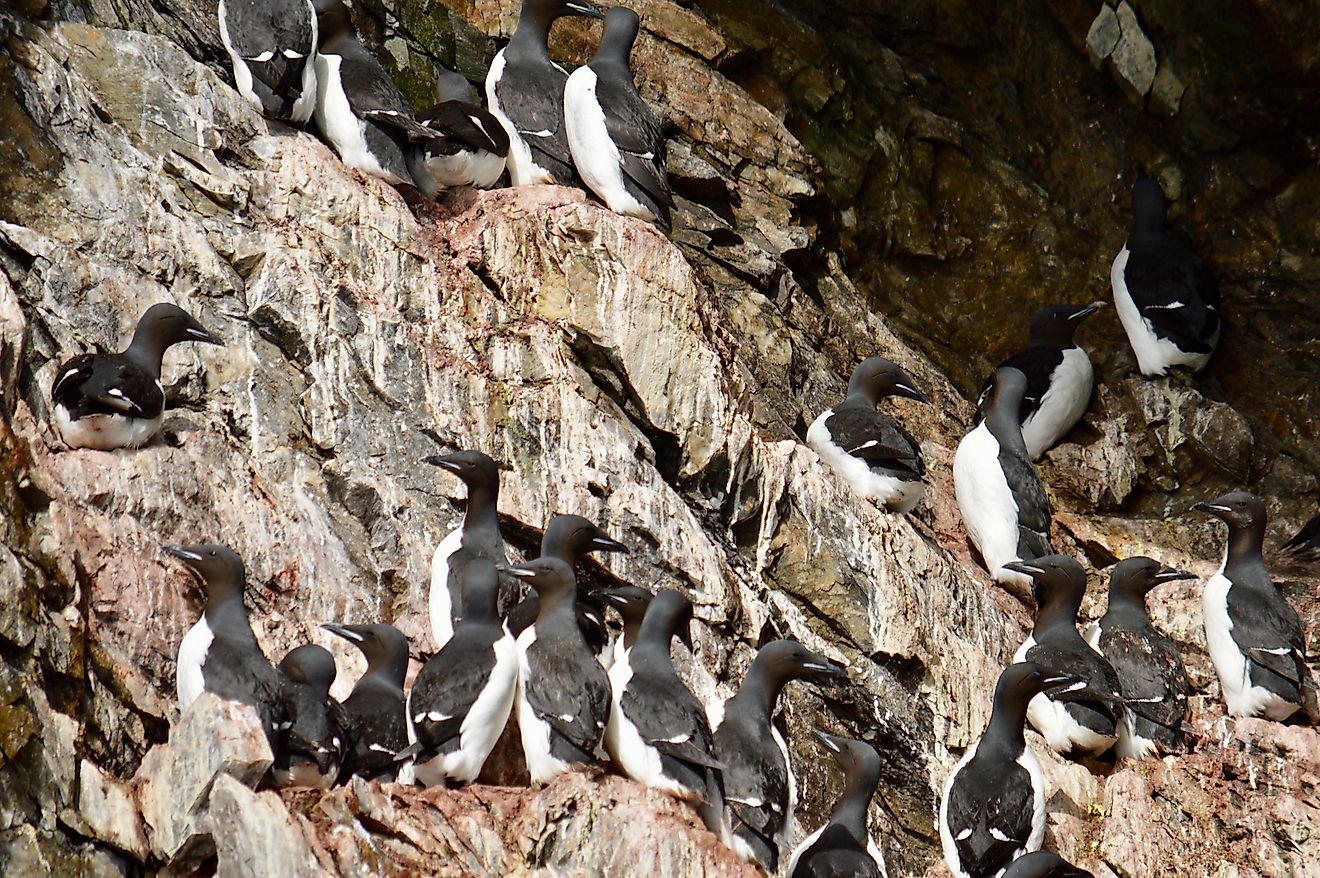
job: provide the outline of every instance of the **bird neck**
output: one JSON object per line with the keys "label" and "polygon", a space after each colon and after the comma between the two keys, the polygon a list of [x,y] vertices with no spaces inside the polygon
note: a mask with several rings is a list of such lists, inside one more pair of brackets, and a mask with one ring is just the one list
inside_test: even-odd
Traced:
{"label": "bird neck", "polygon": [[1264,524],[1254,524],[1249,527],[1230,526],[1226,552],[1225,569],[1246,564],[1264,564],[1262,554],[1264,531]]}
{"label": "bird neck", "polygon": [[1149,209],[1138,212],[1135,216],[1131,238],[1136,241],[1146,241],[1159,240],[1165,237],[1165,213],[1163,209],[1157,210]]}
{"label": "bird neck", "polygon": [[517,55],[532,56],[549,59],[548,46],[548,35],[555,18],[543,9],[535,8],[529,3],[524,3],[519,20],[508,47],[509,51]]}
{"label": "bird neck", "polygon": [[860,405],[867,405],[874,408],[879,400],[879,395],[863,381],[850,379],[846,394],[845,401]]}
{"label": "bird neck", "polygon": [[575,588],[555,588],[538,591],[539,609],[537,619],[538,623],[556,616],[567,617],[573,620],[576,626],[576,609]]}
{"label": "bird neck", "polygon": [[987,427],[1001,443],[1013,443],[1016,435],[1016,444],[1026,447],[1021,435],[1020,416],[1021,399],[1015,394],[1009,394],[997,388],[992,397],[986,420]]}
{"label": "bird neck", "polygon": [[468,485],[467,507],[464,520],[465,527],[492,527],[498,530],[498,488],[482,484],[482,485]]}
{"label": "bird neck", "polygon": [[1043,604],[1038,611],[1032,633],[1059,630],[1070,630],[1076,635],[1076,622],[1082,598],[1068,595],[1054,596]]}
{"label": "bird neck", "polygon": [[1024,725],[1027,713],[1027,701],[1015,698],[994,704],[987,730],[978,747],[978,754],[986,747],[1002,747],[1017,753],[1025,747]]}
{"label": "bird neck", "polygon": [[729,704],[730,710],[736,706],[769,725],[779,695],[785,682],[770,680],[753,664],[744,682]]}
{"label": "bird neck", "polygon": [[214,632],[222,629],[231,635],[255,644],[256,640],[249,621],[240,590],[227,590],[221,594],[212,594],[208,599],[204,613],[208,626]]}
{"label": "bird neck", "polygon": [[129,345],[122,354],[138,366],[149,372],[154,378],[159,378],[162,370],[163,356],[171,343],[160,339],[150,328],[139,324]]}
{"label": "bird neck", "polygon": [[867,813],[870,802],[879,781],[879,764],[862,766],[854,773],[846,777],[844,792],[838,801],[831,816],[831,822],[843,826],[864,846],[868,837],[867,828]]}
{"label": "bird neck", "polygon": [[369,662],[368,668],[359,684],[366,682],[369,678],[376,681],[378,685],[388,686],[389,688],[402,690],[407,672],[408,657],[405,653],[402,657],[394,656],[383,658],[379,658],[374,662]]}

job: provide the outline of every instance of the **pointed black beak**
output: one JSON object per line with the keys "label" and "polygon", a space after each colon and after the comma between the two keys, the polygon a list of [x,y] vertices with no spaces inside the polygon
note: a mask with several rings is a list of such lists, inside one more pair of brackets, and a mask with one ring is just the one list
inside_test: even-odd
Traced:
{"label": "pointed black beak", "polygon": [[1094,314],[1104,307],[1104,302],[1098,301],[1090,304],[1069,315],[1068,321],[1078,322]]}
{"label": "pointed black beak", "polygon": [[813,729],[813,733],[824,745],[828,749],[834,753],[838,753],[842,752],[843,740],[818,729]]}
{"label": "pointed black beak", "polygon": [[915,400],[922,403],[931,404],[931,399],[913,384],[906,382],[895,383],[894,388],[898,395]]}
{"label": "pointed black beak", "polygon": [[1222,518],[1224,513],[1230,512],[1231,507],[1217,503],[1213,501],[1203,501],[1194,504],[1189,508],[1193,511],[1205,513],[1218,518]]}
{"label": "pointed black beak", "polygon": [[1052,694],[1073,691],[1086,687],[1090,683],[1087,679],[1066,672],[1056,671],[1049,671],[1044,678],[1045,692]]}
{"label": "pointed black beak", "polygon": [[363,636],[355,631],[352,627],[329,623],[324,623],[319,627],[355,644],[359,644],[363,642]]}
{"label": "pointed black beak", "polygon": [[1199,578],[1196,574],[1170,567],[1164,566],[1156,573],[1154,577],[1157,582],[1163,582],[1179,580],[1190,580]]}
{"label": "pointed black beak", "polygon": [[599,8],[586,0],[570,0],[565,5],[570,14],[595,19],[603,19],[604,15]]}
{"label": "pointed black beak", "polygon": [[224,346],[224,341],[220,338],[203,327],[199,324],[195,324],[187,329],[186,333],[190,336],[190,340],[220,346]]}
{"label": "pointed black beak", "polygon": [[164,550],[169,554],[186,562],[194,562],[202,560],[202,556],[189,548],[182,546],[172,544],[163,546]]}
{"label": "pointed black beak", "polygon": [[676,634],[678,638],[687,648],[690,652],[694,651],[691,629],[692,619],[689,615],[677,629]]}
{"label": "pointed black beak", "polygon": [[602,604],[611,605],[618,607],[622,607],[628,605],[628,599],[623,595],[619,594],[608,588],[593,589],[588,593],[590,597]]}
{"label": "pointed black beak", "polygon": [[804,672],[802,676],[805,680],[819,684],[828,685],[838,685],[848,680],[848,673],[846,667],[839,663],[814,654],[812,658],[803,662],[801,666]]}
{"label": "pointed black beak", "polygon": [[536,572],[525,567],[513,565],[497,565],[497,571],[502,574],[514,577],[520,579],[529,580],[535,578]]}
{"label": "pointed black beak", "polygon": [[598,551],[628,553],[629,549],[625,545],[602,534],[592,537],[590,544],[591,551]]}
{"label": "pointed black beak", "polygon": [[1021,573],[1033,578],[1045,572],[1044,568],[1022,561],[1013,561],[1001,565],[1003,568],[1014,572]]}
{"label": "pointed black beak", "polygon": [[461,466],[458,461],[447,455],[438,455],[436,456],[428,456],[423,460],[428,463],[456,473],[460,470]]}

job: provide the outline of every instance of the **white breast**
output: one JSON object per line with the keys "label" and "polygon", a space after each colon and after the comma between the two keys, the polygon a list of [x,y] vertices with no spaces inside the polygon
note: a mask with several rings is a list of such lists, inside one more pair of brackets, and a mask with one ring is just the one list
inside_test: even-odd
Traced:
{"label": "white breast", "polygon": [[449,557],[461,547],[462,535],[462,526],[451,531],[437,547],[433,554],[431,566],[432,575],[428,599],[429,616],[433,638],[437,651],[442,648],[453,636],[452,598],[449,586]]}
{"label": "white breast", "polygon": [[564,110],[566,133],[575,167],[587,186],[614,212],[653,221],[656,216],[626,190],[618,147],[609,136],[605,114],[596,94],[597,74],[588,66],[582,66],[569,75],[564,94]]}
{"label": "white breast", "polygon": [[1111,267],[1111,283],[1117,312],[1137,359],[1139,368],[1143,375],[1151,376],[1164,375],[1170,366],[1185,365],[1197,371],[1204,367],[1210,357],[1209,353],[1187,353],[1178,348],[1173,342],[1160,336],[1151,322],[1142,316],[1127,288],[1124,272],[1130,253],[1125,245],[1116,257]]}
{"label": "white breast", "polygon": [[535,624],[524,630],[517,639],[516,647],[519,676],[516,699],[520,734],[526,763],[532,782],[540,784],[548,783],[568,768],[569,764],[551,755],[550,738],[552,731],[550,725],[539,718],[525,696],[525,687],[532,674],[527,655],[527,651],[536,640]]}
{"label": "white breast", "polygon": [[176,680],[180,711],[185,711],[188,707],[204,690],[204,680],[202,668],[213,639],[213,635],[204,614],[186,634],[180,644],[176,660]]}
{"label": "white breast", "polygon": [[1036,459],[1061,439],[1083,416],[1089,403],[1093,384],[1093,369],[1089,356],[1080,348],[1074,347],[1064,350],[1062,362],[1051,373],[1049,388],[1036,409],[1021,426],[1024,440],[1031,458]]}
{"label": "white breast", "polygon": [[660,753],[643,738],[633,722],[624,712],[622,706],[623,694],[632,677],[630,664],[626,656],[610,666],[611,708],[604,736],[605,747],[611,758],[629,777],[649,787],[655,788],[681,799],[699,802],[701,795],[664,774]]}
{"label": "white breast", "polygon": [[[1052,699],[1041,693],[1033,697],[1028,705],[1028,721],[1046,740],[1052,749],[1062,754],[1078,750],[1097,755],[1109,749],[1118,740],[1116,736],[1102,735],[1082,725],[1074,719],[1063,704]],[[1014,662],[1026,661],[1026,654],[1036,643],[1033,636],[1029,636],[1014,654]]]}
{"label": "white breast", "polygon": [[511,186],[518,186],[556,183],[553,174],[536,164],[527,143],[513,120],[505,114],[501,107],[498,94],[498,86],[504,76],[506,63],[505,50],[501,48],[492,62],[485,81],[488,110],[500,123],[508,135],[510,144],[507,160]]}
{"label": "white breast", "polygon": [[889,511],[905,513],[911,511],[925,494],[925,484],[920,481],[904,481],[894,477],[873,472],[867,462],[850,454],[833,440],[825,424],[826,420],[833,415],[833,410],[829,409],[822,413],[813,423],[806,434],[807,444],[842,477],[854,492],[861,496],[877,500]]}
{"label": "white breast", "polygon": [[385,170],[370,150],[365,137],[366,123],[353,113],[340,79],[341,56],[317,54],[314,65],[317,94],[315,115],[318,127],[339,155],[344,165],[381,178],[392,184],[410,183]]}
{"label": "white breast", "polygon": [[1234,625],[1226,607],[1231,583],[1223,574],[1222,569],[1207,582],[1202,592],[1203,618],[1208,650],[1220,682],[1228,712],[1235,716],[1253,717],[1262,716],[1275,721],[1283,721],[1297,711],[1298,707],[1263,687],[1255,686],[1250,681],[1248,661],[1230,634]]}
{"label": "white breast", "polygon": [[57,404],[53,411],[53,421],[64,443],[71,448],[87,448],[99,450],[113,450],[121,448],[135,448],[143,446],[157,433],[163,421],[163,413],[158,417],[149,419],[107,414],[93,414],[74,420],[62,405]]}
{"label": "white breast", "polygon": [[969,536],[981,555],[993,579],[999,582],[1018,582],[1025,586],[1030,586],[1030,577],[1000,568],[1004,564],[1018,559],[1018,507],[998,460],[999,444],[983,421],[962,439],[956,451],[953,469],[956,497]]}
{"label": "white breast", "polygon": [[461,724],[459,750],[443,757],[443,772],[449,778],[464,784],[475,781],[508,722],[516,694],[519,660],[514,638],[507,634],[494,644],[495,664],[489,679]]}
{"label": "white breast", "polygon": [[784,822],[776,840],[781,848],[786,845],[794,833],[794,816],[797,799],[797,784],[786,742],[773,722],[770,727],[773,740],[780,751],[785,764],[788,786],[788,798],[784,815]]}

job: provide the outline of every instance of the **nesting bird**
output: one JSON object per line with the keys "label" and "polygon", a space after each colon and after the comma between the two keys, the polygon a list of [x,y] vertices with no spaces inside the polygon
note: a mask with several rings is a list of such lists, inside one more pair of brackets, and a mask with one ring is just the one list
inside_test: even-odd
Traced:
{"label": "nesting bird", "polygon": [[[1080,420],[1088,407],[1093,387],[1093,369],[1089,356],[1074,340],[1075,331],[1082,321],[1100,309],[1104,303],[1095,302],[1089,305],[1050,305],[1038,312],[1030,325],[1027,348],[999,365],[1023,371],[1027,379],[1027,387],[1019,412],[1023,440],[1031,459],[1037,459],[1066,435]],[[988,403],[993,381],[989,380],[981,393],[978,408]]]}
{"label": "nesting bird", "polygon": [[422,667],[407,698],[410,745],[417,780],[426,786],[474,782],[505,727],[514,702],[518,677],[517,653],[513,636],[502,626],[497,607],[499,580],[495,565],[487,559],[474,559],[465,569],[462,592],[465,611],[449,641]]}
{"label": "nesting bird", "polygon": [[867,827],[867,812],[880,778],[880,759],[874,748],[865,742],[833,736],[818,730],[814,733],[831,753],[844,773],[844,791],[836,802],[827,823],[803,840],[790,857],[787,872],[788,878],[887,878],[887,871],[882,854],[873,842]]}
{"label": "nesting bird", "polygon": [[316,105],[317,85],[315,58],[318,41],[317,15],[311,0],[220,0],[218,7],[219,30],[224,47],[230,57],[237,90],[265,116],[302,125],[311,118]]}
{"label": "nesting bird", "polygon": [[1136,356],[1140,372],[1146,376],[1161,376],[1174,367],[1185,367],[1196,373],[1206,366],[1220,337],[1219,290],[1213,274],[1195,254],[1166,234],[1166,201],[1159,184],[1142,172],[1132,188],[1133,231],[1111,266],[1111,281],[1116,310]]}
{"label": "nesting bird", "polygon": [[494,187],[504,173],[509,149],[509,138],[500,121],[477,103],[476,92],[466,78],[455,72],[442,70],[437,79],[436,93],[437,103],[417,117],[418,122],[436,132],[437,136],[412,142],[406,156],[409,170],[419,189],[428,197],[434,199],[447,189],[468,186],[484,189]]}
{"label": "nesting bird", "polygon": [[575,764],[594,764],[609,715],[611,692],[608,677],[583,638],[577,619],[575,574],[565,561],[553,558],[540,558],[508,569],[508,574],[528,582],[539,594],[540,607],[536,622],[520,634],[516,643],[519,662],[518,723],[528,770],[533,783],[547,783]]}
{"label": "nesting bird", "polygon": [[890,396],[901,396],[929,404],[929,398],[917,388],[915,381],[898,365],[881,357],[871,357],[859,364],[852,372],[844,401],[815,418],[807,433],[807,443],[861,496],[877,499],[887,511],[909,512],[925,494],[925,467],[918,444],[911,434],[890,417],[875,410],[879,401]]}
{"label": "nesting bird", "polygon": [[446,536],[433,553],[428,604],[432,635],[437,649],[442,648],[452,635],[455,620],[461,617],[463,610],[461,589],[467,567],[474,559],[484,559],[499,566],[508,564],[497,514],[499,487],[499,469],[490,457],[478,451],[461,451],[453,454],[428,457],[425,461],[457,475],[468,488],[467,506],[463,522]]}
{"label": "nesting bird", "polygon": [[1183,729],[1191,688],[1180,652],[1172,640],[1155,628],[1147,612],[1146,595],[1158,585],[1175,580],[1195,579],[1195,575],[1159,564],[1150,558],[1138,556],[1120,561],[1111,571],[1107,613],[1087,629],[1086,641],[1106,657],[1117,674],[1126,705],[1118,727],[1117,756],[1141,760],[1153,754],[1178,752],[1183,748]]}
{"label": "nesting bird", "polygon": [[1315,685],[1306,663],[1304,635],[1298,615],[1276,587],[1261,555],[1267,518],[1263,501],[1248,492],[1233,492],[1191,507],[1220,519],[1228,526],[1228,539],[1223,566],[1202,588],[1203,617],[1208,648],[1230,715],[1260,717],[1283,722],[1301,711],[1317,722]]}
{"label": "nesting bird", "polygon": [[1049,540],[1051,517],[1050,502],[1022,437],[1020,410],[1027,386],[1026,374],[1016,368],[1007,367],[996,370],[985,419],[961,440],[955,454],[953,470],[956,497],[968,534],[995,582],[1018,588],[1030,585],[1030,579],[1006,566],[1012,561],[1033,559],[1050,554]]}
{"label": "nesting bird", "polygon": [[283,697],[285,718],[271,771],[276,787],[301,786],[328,789],[336,782],[347,747],[348,719],[342,708],[328,693],[338,673],[333,656],[320,645],[306,644],[289,651],[277,667],[284,677]]}
{"label": "nesting bird", "polygon": [[222,545],[196,545],[192,546],[165,546],[166,551],[183,562],[203,582],[206,596],[205,610],[180,643],[176,663],[176,679],[180,711],[185,711],[203,691],[208,691],[223,699],[247,704],[256,708],[273,749],[276,745],[276,733],[284,721],[282,680],[258,644],[249,622],[244,597],[246,578],[243,563],[234,551]]}
{"label": "nesting bird", "polygon": [[574,165],[584,184],[614,212],[655,222],[667,230],[673,202],[666,171],[666,143],[661,127],[634,84],[629,58],[640,28],[638,15],[629,8],[615,5],[606,11],[603,35],[597,51],[588,64],[575,70],[565,83],[564,112],[566,134]]}
{"label": "nesting bird", "polygon": [[485,84],[488,108],[506,129],[510,144],[507,164],[512,186],[561,183],[570,185],[574,180],[574,166],[565,128],[564,97],[568,72],[548,56],[548,34],[554,22],[564,16],[604,17],[588,0],[524,0],[516,29],[509,43],[497,53],[488,72]]}
{"label": "nesting bird", "polygon": [[1068,674],[1084,682],[1032,697],[1027,717],[1054,750],[1062,754],[1101,755],[1116,743],[1123,711],[1121,683],[1112,665],[1083,639],[1077,628],[1077,616],[1086,590],[1086,573],[1076,559],[1054,554],[1028,562],[1012,562],[1009,567],[1032,578],[1037,608],[1033,630],[1016,652],[1013,661],[1025,661]]}
{"label": "nesting bird", "polygon": [[792,640],[778,640],[762,646],[736,694],[725,703],[723,717],[714,731],[715,755],[724,768],[725,799],[733,821],[733,850],[745,861],[755,861],[768,871],[775,871],[786,831],[790,831],[797,797],[797,785],[783,737],[772,721],[778,699],[785,685],[794,679],[830,685],[847,679],[846,669]]}
{"label": "nesting bird", "polygon": [[324,629],[352,643],[367,659],[367,668],[342,706],[348,718],[351,749],[344,760],[343,773],[347,776],[356,775],[369,779],[392,781],[401,773],[397,755],[408,746],[404,691],[403,686],[408,666],[408,643],[404,635],[391,625],[379,623],[366,625],[322,624]]}
{"label": "nesting bird", "polygon": [[142,446],[156,434],[164,420],[165,396],[161,375],[165,351],[174,344],[193,341],[223,346],[223,342],[187,313],[173,304],[162,303],[151,306],[140,318],[129,346],[122,352],[82,354],[63,363],[52,385],[53,421],[64,443],[72,448],[112,449]]}
{"label": "nesting bird", "polygon": [[992,711],[986,730],[953,769],[945,783],[939,809],[938,825],[945,861],[956,878],[991,878],[999,875],[1014,859],[1041,848],[1046,824],[1045,789],[1040,762],[1026,746],[1024,728],[1029,701],[1052,689],[1085,684],[1084,679],[1046,669],[1032,662],[1018,662],[1002,671],[995,689]]}

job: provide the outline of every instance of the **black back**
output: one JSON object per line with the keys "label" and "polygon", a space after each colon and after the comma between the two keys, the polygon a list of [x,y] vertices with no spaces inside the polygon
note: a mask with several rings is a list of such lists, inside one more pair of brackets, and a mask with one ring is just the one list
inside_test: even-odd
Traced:
{"label": "black back", "polygon": [[447,101],[435,105],[418,116],[418,121],[441,135],[425,141],[424,149],[427,155],[452,155],[459,152],[483,150],[501,156],[507,156],[509,145],[508,134],[496,118],[485,109],[474,104],[460,101]]}
{"label": "black back", "polygon": [[[262,102],[264,116],[281,119],[290,119],[294,103],[301,98],[303,67],[312,60],[316,46],[313,12],[305,0],[225,0],[225,29],[232,47],[244,60],[253,77],[253,91]],[[256,60],[268,53],[268,60]],[[285,52],[292,52],[297,57],[289,57]]]}
{"label": "black back", "polygon": [[341,705],[329,696],[329,688],[335,676],[334,660],[328,651],[313,643],[290,650],[278,667],[283,677],[284,728],[281,732],[275,754],[274,768],[284,770],[299,762],[315,764],[321,773],[332,777],[336,775],[348,746],[348,718]]}
{"label": "black back", "polygon": [[1014,861],[1004,873],[1002,878],[1093,878],[1092,873],[1070,864],[1052,852],[1043,850],[1027,854]]}
{"label": "black back", "polygon": [[987,427],[999,445],[998,460],[1018,508],[1019,541],[1018,556],[1024,559],[1037,558],[1051,553],[1048,541],[1052,515],[1048,495],[1026,448],[1021,431],[1021,405],[1027,386],[1026,376],[1015,368],[1001,368],[995,372],[994,388],[985,421]]}
{"label": "black back", "polygon": [[[824,422],[833,441],[851,455],[866,460],[872,471],[907,481],[919,481],[926,472],[918,443],[910,433],[893,419],[875,409],[871,403],[856,397],[849,397],[833,409],[833,414]],[[893,448],[909,454],[901,458],[892,456]]]}
{"label": "black back", "polygon": [[66,409],[73,420],[92,415],[115,415],[149,420],[160,416],[164,410],[165,398],[156,374],[120,354],[83,354],[70,359],[61,368],[52,387],[52,401]]}
{"label": "black back", "polygon": [[343,704],[351,728],[352,747],[345,760],[342,774],[393,780],[397,772],[395,756],[408,746],[403,685],[408,663],[408,644],[403,635],[389,624],[347,626],[323,625],[326,629],[348,640],[360,649],[368,659],[368,668]]}
{"label": "black back", "polygon": [[837,824],[831,824],[826,826],[811,847],[799,858],[790,878],[880,878],[881,873],[876,863],[847,829]]}
{"label": "black back", "polygon": [[[1034,803],[1034,789],[1029,772],[1015,761],[1020,754],[1007,752],[997,745],[982,739],[974,758],[965,765],[956,777],[950,790],[947,819],[955,837],[966,827],[973,827],[972,835],[956,844],[960,860],[965,870],[974,877],[996,875],[1025,847],[1031,834]],[[996,838],[995,833],[1004,836],[1007,840]]]}

